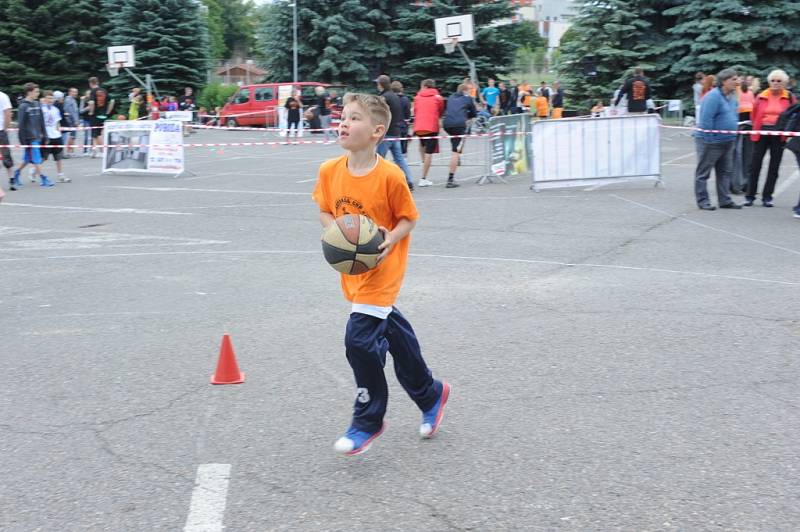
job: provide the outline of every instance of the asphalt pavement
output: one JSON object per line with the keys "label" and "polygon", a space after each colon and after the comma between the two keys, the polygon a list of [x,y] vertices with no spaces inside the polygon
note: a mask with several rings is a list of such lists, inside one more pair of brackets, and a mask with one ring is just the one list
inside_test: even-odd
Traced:
{"label": "asphalt pavement", "polygon": [[[319,163],[341,153],[336,145],[186,148],[187,172],[180,176],[100,174],[100,159],[76,158],[64,162],[72,181],[46,190],[28,182],[0,203],[0,332],[3,373],[0,428],[0,529],[12,531],[166,531],[179,530],[279,531],[352,530],[745,530],[794,531],[800,529],[800,221],[790,215],[800,189],[795,161],[785,158],[774,207],[708,212],[697,210],[692,195],[694,162],[692,140],[683,130],[662,130],[663,188],[648,181],[532,192],[527,175],[503,184],[476,185],[486,151],[480,140],[469,140],[459,189],[445,189],[447,142],[431,176],[438,185],[414,192],[422,216],[413,236],[409,266],[398,306],[414,325],[432,372],[454,386],[442,429],[430,442],[418,438],[420,416],[387,365],[390,393],[388,429],[367,454],[345,459],[331,448],[348,424],[355,389],[342,344],[349,311],[335,273],[322,258],[317,210],[310,197]],[[230,333],[246,383],[226,386],[209,385],[224,332]],[[202,131],[187,142],[270,141],[276,137],[260,132]]]}

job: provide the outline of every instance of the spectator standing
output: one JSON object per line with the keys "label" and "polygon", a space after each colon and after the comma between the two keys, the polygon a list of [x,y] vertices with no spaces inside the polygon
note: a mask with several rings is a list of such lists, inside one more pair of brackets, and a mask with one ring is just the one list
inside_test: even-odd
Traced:
{"label": "spectator standing", "polygon": [[106,90],[100,86],[98,78],[93,77],[89,78],[90,94],[88,102],[89,107],[88,112],[89,120],[92,128],[91,133],[93,141],[94,147],[92,151],[92,157],[96,157],[99,146],[103,140],[103,125],[108,116],[113,112],[114,106],[114,100],[110,98]]}
{"label": "spectator standing", "polygon": [[12,177],[12,185],[21,186],[20,177],[21,172],[28,164],[32,164],[35,170],[34,176],[39,176],[43,187],[50,187],[54,185],[41,171],[42,158],[41,153],[41,145],[46,136],[45,127],[40,104],[38,100],[40,91],[38,85],[29,82],[25,84],[24,89],[25,97],[20,104],[18,110],[18,135],[20,144],[27,145],[23,153],[23,161]]}
{"label": "spectator standing", "polygon": [[527,113],[530,109],[530,105],[531,95],[528,91],[529,87],[524,81],[518,86],[516,105],[519,113]]}
{"label": "spectator standing", "polygon": [[387,104],[391,112],[391,118],[384,138],[378,145],[376,150],[379,155],[384,158],[388,152],[391,152],[394,161],[403,172],[410,190],[414,190],[413,178],[410,169],[404,156],[400,142],[398,138],[402,136],[403,125],[405,121],[402,105],[399,98],[395,92],[391,90],[391,80],[389,76],[385,75],[380,75],[376,81],[379,94]]}
{"label": "spectator standing", "polygon": [[553,88],[551,98],[552,118],[556,119],[560,119],[563,115],[564,99],[564,91],[561,87],[560,81],[555,81],[553,84]]}
{"label": "spectator standing", "polygon": [[[408,97],[404,93],[404,88],[401,82],[397,81],[392,81],[391,86],[392,91],[396,93],[400,101],[403,113],[403,124],[401,130],[401,137],[408,137],[409,126],[411,118],[411,103]],[[405,138],[400,141],[402,152],[406,156],[407,150],[408,140]]]}
{"label": "spectator standing", "polygon": [[[746,190],[748,186],[750,170],[752,162],[753,143],[747,134],[738,135],[735,143],[734,158],[734,171],[731,186],[731,192],[734,194],[743,194]],[[749,85],[752,80],[752,76],[749,76],[741,81],[741,85],[738,93],[739,105],[738,114],[739,122],[738,129],[741,131],[748,131],[752,130],[751,116],[754,103],[754,92],[750,90]]]}
{"label": "spectator standing", "polygon": [[616,98],[614,105],[617,106],[624,95],[628,98],[627,109],[628,113],[645,113],[647,110],[647,100],[651,99],[651,90],[649,82],[645,76],[642,68],[638,67],[634,69],[634,75],[626,81]]}
{"label": "spectator standing", "polygon": [[[758,187],[759,176],[765,154],[769,150],[770,158],[766,180],[762,192],[762,203],[764,207],[773,207],[773,193],[778,177],[784,146],[785,138],[780,136],[753,134],[750,139],[755,143],[747,192],[745,206],[752,206],[756,198]],[[796,98],[785,88],[789,78],[786,72],[782,70],[773,70],[768,77],[769,88],[760,93],[755,99],[752,117],[753,129],[757,131],[764,130],[775,130],[780,114],[796,102]]]}
{"label": "spectator standing", "polygon": [[438,134],[440,126],[440,119],[444,111],[445,101],[437,90],[433,79],[426,79],[421,82],[420,90],[416,95],[413,102],[414,128],[414,134],[420,138],[420,148],[423,165],[422,177],[419,182],[420,187],[433,186],[433,181],[427,179],[432,161],[432,156],[438,149]]}
{"label": "spectator standing", "polygon": [[[0,145],[6,145],[10,144],[7,133],[7,129],[11,122],[11,114],[12,106],[9,96],[0,90]],[[6,170],[9,181],[9,186],[10,190],[16,190],[13,178],[12,169],[14,165],[11,150],[7,147],[0,147],[0,158],[2,158],[2,163]]]}
{"label": "spectator standing", "polygon": [[512,79],[509,82],[511,88],[509,90],[509,103],[508,103],[510,114],[519,114],[521,111],[518,104],[519,96],[519,88],[517,84],[516,80]]}
{"label": "spectator standing", "polygon": [[545,81],[541,81],[540,84],[540,88],[539,86],[538,92],[547,98],[549,103],[549,101],[551,96],[551,91],[549,87],[547,85]]}
{"label": "spectator standing", "polygon": [[80,117],[78,101],[77,102],[78,89],[74,87],[70,87],[64,101],[63,108],[64,112],[62,120],[64,124],[72,129],[65,132],[62,138],[62,144],[66,145],[64,157],[72,157],[74,150],[74,146],[77,136],[77,129],[80,124]]}
{"label": "spectator standing", "polygon": [[591,109],[591,117],[601,117],[605,115],[605,109],[604,105],[603,100],[599,100]]}
{"label": "spectator standing", "polygon": [[504,82],[500,82],[498,86],[499,90],[499,102],[500,114],[505,115],[509,114],[512,106],[512,102],[511,93]]}
{"label": "spectator standing", "polygon": [[292,132],[294,129],[294,137],[297,138],[300,132],[300,123],[302,115],[302,100],[298,90],[295,90],[287,99],[284,106],[287,110],[287,138],[292,136]]}
{"label": "spectator standing", "polygon": [[89,154],[92,140],[91,133],[92,132],[89,111],[89,107],[88,103],[90,98],[90,90],[86,90],[84,94],[80,99],[79,104],[79,114],[81,118],[81,126],[83,129],[83,150],[82,155],[85,156]]}
{"label": "spectator standing", "polygon": [[315,90],[317,97],[317,113],[320,120],[320,127],[323,131],[325,141],[328,142],[330,137],[335,139],[335,135],[331,129],[332,111],[331,109],[332,101],[330,96],[323,87],[317,86]]}
{"label": "spectator standing", "polygon": [[144,100],[142,94],[136,94],[131,101],[129,106],[128,113],[128,120],[134,121],[138,120],[143,113],[144,107]]}
{"label": "spectator standing", "polygon": [[488,82],[488,86],[483,89],[481,93],[481,97],[487,106],[487,110],[493,115],[498,114],[498,103],[500,91],[495,85],[495,80],[489,77]]}
{"label": "spectator standing", "polygon": [[541,88],[537,90],[537,94],[535,99],[535,103],[536,115],[539,119],[547,119],[549,116],[549,100],[548,96],[546,96],[544,91]]}
{"label": "spectator standing", "polygon": [[62,116],[61,111],[55,104],[54,92],[47,90],[44,94],[42,101],[42,114],[44,122],[47,139],[43,151],[43,162],[47,160],[51,154],[56,164],[58,180],[63,183],[72,181],[64,175],[62,158],[63,152],[61,126]]}
{"label": "spectator standing", "polygon": [[[698,130],[695,134],[695,143],[697,155],[697,165],[695,175],[695,193],[698,209],[712,211],[716,209],[710,202],[707,187],[707,182],[713,168],[716,174],[716,185],[719,208],[740,209],[741,205],[734,203],[729,194],[733,167],[733,150],[736,137],[736,133],[710,133]],[[736,97],[739,83],[738,73],[732,69],[725,69],[718,74],[719,86],[707,94],[702,103],[698,126],[702,130],[720,130],[735,131],[738,119],[738,101]]]}
{"label": "spectator standing", "polygon": [[701,102],[705,95],[709,93],[715,87],[716,83],[716,76],[709,74],[704,77],[702,82],[701,95],[700,93]]}
{"label": "spectator standing", "polygon": [[702,92],[703,86],[702,82],[705,75],[703,72],[697,72],[694,77],[695,81],[692,87],[693,95],[693,100],[695,112],[695,116],[699,119],[700,113],[700,109]]}
{"label": "spectator standing", "polygon": [[447,99],[443,124],[444,128],[450,137],[452,151],[446,188],[454,188],[460,186],[453,178],[465,143],[464,136],[467,130],[467,122],[476,116],[477,112],[474,101],[469,94],[469,89],[465,84],[461,84],[455,93]]}

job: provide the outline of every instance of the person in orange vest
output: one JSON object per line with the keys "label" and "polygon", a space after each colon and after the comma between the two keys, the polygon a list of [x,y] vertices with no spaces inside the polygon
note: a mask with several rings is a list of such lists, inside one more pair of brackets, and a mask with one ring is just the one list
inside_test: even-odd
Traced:
{"label": "person in orange vest", "polygon": [[548,98],[541,89],[537,91],[537,95],[535,100],[536,114],[539,119],[547,119],[549,116],[549,103]]}

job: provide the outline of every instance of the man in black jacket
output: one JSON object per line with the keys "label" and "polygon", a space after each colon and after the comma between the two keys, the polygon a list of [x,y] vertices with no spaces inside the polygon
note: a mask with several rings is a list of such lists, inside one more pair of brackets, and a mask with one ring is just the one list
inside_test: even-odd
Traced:
{"label": "man in black jacket", "polygon": [[617,106],[623,95],[627,95],[628,103],[628,113],[647,113],[647,100],[651,99],[651,88],[648,80],[644,75],[642,68],[638,67],[634,69],[634,76],[627,79],[622,89],[619,93],[613,105]]}
{"label": "man in black jacket", "polygon": [[454,174],[459,163],[460,155],[463,151],[468,121],[475,117],[477,113],[473,98],[469,94],[469,86],[462,84],[458,86],[457,91],[448,98],[443,123],[444,129],[450,136],[452,151],[446,188],[454,188],[460,185],[454,181]]}
{"label": "man in black jacket", "polygon": [[23,161],[19,168],[14,173],[12,184],[16,186],[21,186],[20,175],[22,170],[29,164],[33,164],[35,171],[34,176],[40,176],[42,187],[50,187],[54,185],[41,171],[42,156],[40,147],[46,136],[44,119],[38,98],[40,91],[38,85],[29,82],[25,84],[24,91],[25,97],[19,105],[18,114],[18,135],[20,143],[29,147],[24,148]]}
{"label": "man in black jacket", "polygon": [[398,95],[391,90],[391,80],[389,76],[385,75],[381,75],[376,80],[378,90],[380,95],[384,98],[390,109],[392,116],[386,132],[385,139],[377,147],[377,153],[383,157],[390,151],[396,164],[398,165],[405,175],[409,189],[414,190],[413,181],[410,169],[405,159],[400,142],[397,138],[401,137],[405,121],[402,104]]}

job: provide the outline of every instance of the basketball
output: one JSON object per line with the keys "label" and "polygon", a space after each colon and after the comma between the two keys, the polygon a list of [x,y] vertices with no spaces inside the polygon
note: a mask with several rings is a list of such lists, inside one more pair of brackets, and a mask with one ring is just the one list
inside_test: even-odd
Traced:
{"label": "basketball", "polygon": [[381,252],[377,247],[384,242],[383,235],[376,224],[366,216],[346,214],[338,218],[325,231],[322,237],[322,246],[325,259],[335,270],[348,275],[357,275],[362,274],[376,267],[378,257]]}

